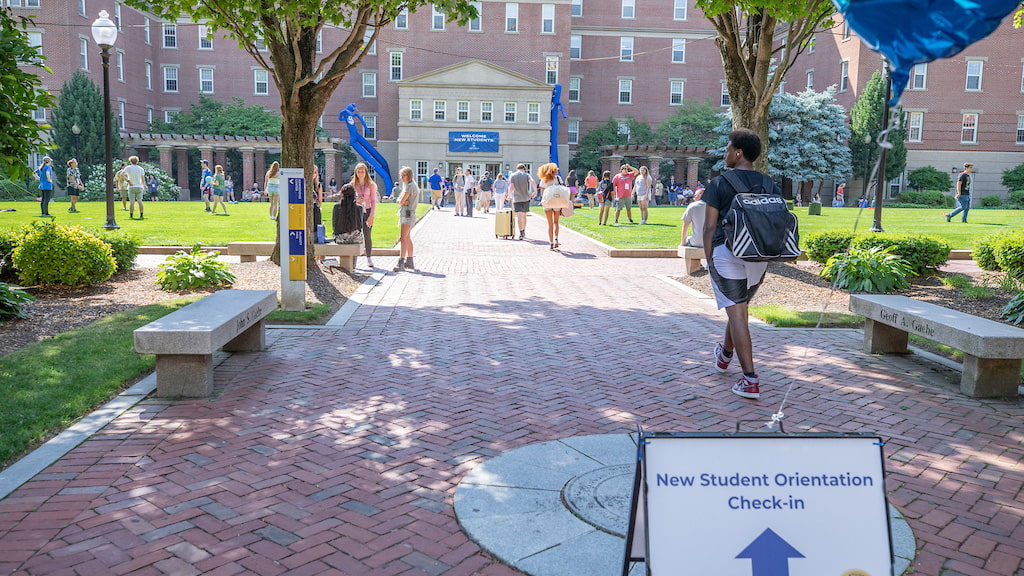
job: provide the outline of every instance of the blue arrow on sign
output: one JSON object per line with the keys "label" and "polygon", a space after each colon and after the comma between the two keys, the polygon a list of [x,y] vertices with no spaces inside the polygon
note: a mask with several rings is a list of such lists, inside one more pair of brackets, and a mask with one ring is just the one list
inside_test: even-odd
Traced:
{"label": "blue arrow on sign", "polygon": [[768,527],[735,558],[740,559],[750,559],[752,567],[752,576],[789,576],[788,558],[804,558],[804,556]]}

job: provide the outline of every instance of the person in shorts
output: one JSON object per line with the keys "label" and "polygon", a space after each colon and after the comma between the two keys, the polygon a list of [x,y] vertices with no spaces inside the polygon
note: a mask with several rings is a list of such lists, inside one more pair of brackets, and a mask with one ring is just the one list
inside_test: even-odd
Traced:
{"label": "person in shorts", "polygon": [[513,208],[519,229],[519,240],[525,240],[526,218],[529,211],[530,202],[537,192],[536,183],[526,170],[526,165],[521,163],[517,165],[517,171],[510,176],[509,181],[509,186],[512,196]]}
{"label": "person in shorts", "polygon": [[399,205],[399,214],[400,235],[399,239],[400,249],[400,256],[394,269],[395,273],[404,270],[415,271],[413,256],[414,248],[411,236],[411,231],[416,222],[416,212],[420,191],[415,181],[412,167],[405,166],[399,170],[401,190],[396,200]]}
{"label": "person in shorts", "polygon": [[212,205],[211,214],[216,215],[216,211],[218,204],[222,207],[224,216],[228,215],[227,209],[224,200],[226,193],[226,176],[222,165],[215,165],[215,171],[213,176],[211,185],[212,197]]}
{"label": "person in shorts", "polygon": [[[748,305],[762,282],[767,268],[767,262],[750,262],[736,258],[725,242],[723,216],[729,211],[736,192],[721,175],[710,182],[701,196],[705,204],[704,248],[713,290],[718,308],[725,309],[728,318],[723,342],[716,344],[714,350],[716,370],[725,373],[734,355],[738,357],[743,374],[731,389],[733,393],[745,398],[757,399],[760,395],[759,380],[753,361],[753,349],[748,320]],[[761,155],[762,145],[759,136],[749,129],[737,129],[729,134],[724,160],[726,167],[736,171],[737,175],[749,186],[762,182],[762,174],[754,169],[753,162]],[[782,192],[773,184],[776,193]]]}
{"label": "person in shorts", "polygon": [[270,203],[269,214],[271,220],[276,220],[279,214],[279,205],[280,201],[279,192],[280,179],[279,175],[280,169],[280,163],[274,160],[265,175],[265,187]]}
{"label": "person in shorts", "polygon": [[597,185],[597,195],[599,206],[599,225],[607,225],[614,203],[615,187],[613,183],[610,171],[603,171],[602,179]]}
{"label": "person in shorts", "polygon": [[634,181],[639,171],[628,164],[621,165],[620,172],[611,180],[615,187],[615,198],[618,202],[615,214],[615,223],[617,224],[619,220],[619,215],[624,207],[627,213],[627,217],[630,223],[635,223],[632,219],[632,201]]}
{"label": "person in shorts", "polygon": [[134,212],[136,203],[138,203],[140,219],[144,218],[142,198],[145,191],[145,170],[139,164],[139,157],[134,155],[129,158],[129,165],[123,170],[128,182],[128,190],[127,194],[130,206],[130,218],[134,219]]}

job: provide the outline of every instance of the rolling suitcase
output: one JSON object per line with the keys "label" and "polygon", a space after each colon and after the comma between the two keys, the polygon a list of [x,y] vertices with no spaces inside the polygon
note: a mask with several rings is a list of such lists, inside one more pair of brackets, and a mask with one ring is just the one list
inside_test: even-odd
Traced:
{"label": "rolling suitcase", "polygon": [[515,233],[514,216],[513,210],[509,209],[504,209],[495,211],[495,236],[508,239],[513,237]]}

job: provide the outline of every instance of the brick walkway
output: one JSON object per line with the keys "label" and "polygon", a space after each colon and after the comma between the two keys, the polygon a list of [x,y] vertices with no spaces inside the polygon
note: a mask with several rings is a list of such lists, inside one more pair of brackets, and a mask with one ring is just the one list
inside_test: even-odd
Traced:
{"label": "brick walkway", "polygon": [[[778,408],[785,386],[795,383],[786,408],[787,430],[875,432],[889,439],[886,448],[889,498],[908,518],[918,541],[917,574],[1011,575],[1024,570],[1024,470],[1022,466],[1024,407],[1021,402],[977,401],[959,395],[956,373],[919,359],[864,355],[859,331],[754,330],[763,393],[760,401],[741,400],[727,391],[735,373],[723,377],[712,370],[710,349],[723,327],[723,314],[655,276],[679,272],[679,259],[609,259],[580,237],[563,233],[563,253],[551,253],[545,243],[493,240],[491,217],[454,218],[450,211],[432,213],[416,231],[418,273],[388,274],[344,327],[334,330],[271,330],[266,352],[232,356],[215,370],[216,397],[192,402],[143,401],[0,503],[0,574],[282,574],[409,575],[516,574],[483,554],[460,530],[452,511],[452,493],[460,478],[482,460],[523,445],[576,435],[632,432],[635,421],[650,430],[730,432],[739,420],[765,421]],[[527,235],[546,239],[543,221],[531,216]]]}

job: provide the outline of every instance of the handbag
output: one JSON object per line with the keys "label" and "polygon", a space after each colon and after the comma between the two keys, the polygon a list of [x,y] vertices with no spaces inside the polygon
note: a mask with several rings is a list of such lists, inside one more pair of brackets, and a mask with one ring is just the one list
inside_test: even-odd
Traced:
{"label": "handbag", "polygon": [[541,203],[545,209],[557,209],[572,205],[568,188],[561,183],[561,179],[558,179],[557,182],[546,187],[543,192]]}
{"label": "handbag", "polygon": [[561,217],[570,217],[574,215],[574,208],[571,203],[570,205],[565,207],[561,208]]}

